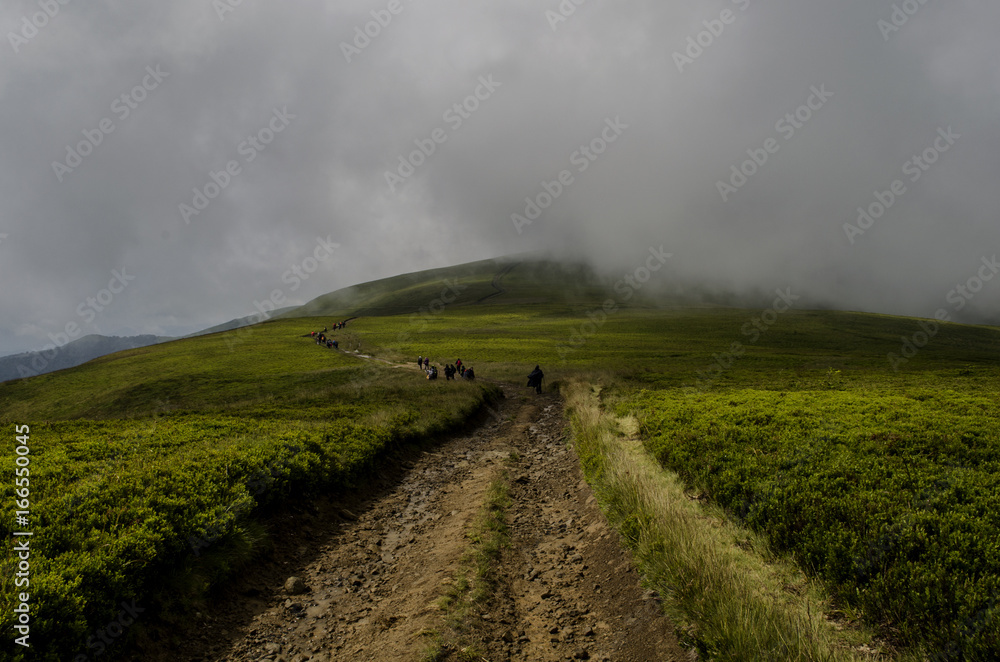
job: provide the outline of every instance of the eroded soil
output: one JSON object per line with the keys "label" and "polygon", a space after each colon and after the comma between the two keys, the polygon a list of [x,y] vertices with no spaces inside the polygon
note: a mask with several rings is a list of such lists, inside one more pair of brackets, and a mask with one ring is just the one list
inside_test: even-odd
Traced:
{"label": "eroded soil", "polygon": [[[491,661],[607,660],[617,662],[681,661],[692,659],[677,643],[670,622],[660,613],[657,595],[643,589],[628,556],[605,521],[581,473],[577,457],[567,443],[567,430],[559,398],[506,386],[507,397],[472,433],[454,436],[384,472],[363,498],[344,495],[307,504],[272,521],[273,552],[229,587],[186,628],[136,652],[134,658],[154,662],[170,660],[304,662],[421,660],[430,641],[428,633],[442,631],[444,617],[437,605],[470,543],[465,535],[483,503],[488,485],[504,469],[510,477],[510,548],[504,550],[500,587],[493,605],[476,615],[483,659]],[[304,579],[305,592],[291,595],[283,586],[293,576]]]}

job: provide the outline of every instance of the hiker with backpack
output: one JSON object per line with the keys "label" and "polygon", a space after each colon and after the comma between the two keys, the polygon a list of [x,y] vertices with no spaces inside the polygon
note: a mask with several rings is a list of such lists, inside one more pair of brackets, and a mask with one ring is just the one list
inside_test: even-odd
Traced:
{"label": "hiker with backpack", "polygon": [[528,380],[527,387],[535,387],[537,395],[542,393],[542,389],[541,385],[544,374],[537,364],[534,369],[527,377]]}

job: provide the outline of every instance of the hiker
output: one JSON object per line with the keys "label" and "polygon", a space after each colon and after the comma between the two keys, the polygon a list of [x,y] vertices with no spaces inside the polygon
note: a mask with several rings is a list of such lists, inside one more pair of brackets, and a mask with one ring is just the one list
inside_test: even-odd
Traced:
{"label": "hiker", "polygon": [[438,372],[436,366],[430,367],[427,371],[427,380],[436,380],[438,376]]}
{"label": "hiker", "polygon": [[451,364],[447,364],[444,369],[446,380],[452,380],[454,375],[455,368]]}
{"label": "hiker", "polygon": [[332,347],[335,349],[339,349],[339,345],[338,341],[334,340],[330,342],[332,342]]}
{"label": "hiker", "polygon": [[475,379],[474,369],[470,367],[465,370],[463,374],[463,378],[471,381]]}
{"label": "hiker", "polygon": [[528,376],[527,387],[535,387],[537,395],[542,393],[542,389],[541,385],[544,374],[540,369],[539,365],[536,365],[533,371]]}
{"label": "hiker", "polygon": [[422,356],[418,356],[417,365],[418,363],[418,369],[423,369],[423,358]]}
{"label": "hiker", "polygon": [[424,367],[425,369],[429,368],[430,364],[429,363],[429,358],[425,357],[424,360]]}
{"label": "hiker", "polygon": [[461,370],[462,366],[462,362],[460,358],[458,360],[457,358],[455,365],[456,369]]}
{"label": "hiker", "polygon": [[466,370],[465,366],[459,365],[461,366],[456,366],[458,367],[458,371],[463,378]]}

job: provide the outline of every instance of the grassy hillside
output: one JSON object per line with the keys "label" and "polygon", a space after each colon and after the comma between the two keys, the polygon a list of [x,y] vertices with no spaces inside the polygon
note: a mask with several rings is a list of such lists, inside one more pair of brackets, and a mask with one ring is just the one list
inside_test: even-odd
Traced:
{"label": "grassy hillside", "polygon": [[[397,315],[425,312],[435,314],[445,305],[451,308],[467,306],[540,307],[554,307],[564,310],[577,310],[591,302],[599,302],[612,295],[616,279],[600,275],[587,265],[558,263],[530,254],[474,262],[443,268],[411,273],[364,283],[323,295],[286,314],[282,317],[307,317],[328,316],[337,320],[358,316],[374,316]],[[627,306],[659,307],[687,302],[689,306],[702,298],[701,294],[693,293],[685,297],[652,297],[640,289]]]}
{"label": "grassy hillside", "polygon": [[[557,305],[529,307],[492,305],[487,308],[459,307],[437,315],[364,318],[351,322],[350,331],[364,338],[371,352],[406,360],[419,354],[450,363],[459,357],[471,364],[487,363],[491,372],[511,379],[541,362],[551,378],[588,371],[614,375],[634,386],[703,390],[733,386],[751,386],[772,390],[826,387],[831,368],[856,386],[880,384],[895,388],[924,384],[929,378],[942,387],[950,385],[963,389],[995,388],[1000,356],[1000,329],[944,323],[932,342],[896,372],[887,356],[901,351],[902,338],[921,331],[919,320],[870,314],[823,311],[786,311],[778,322],[757,336],[744,334],[745,327],[762,312],[732,309],[624,309],[605,315],[598,303],[575,311]],[[733,356],[733,343],[741,345],[741,355]]]}

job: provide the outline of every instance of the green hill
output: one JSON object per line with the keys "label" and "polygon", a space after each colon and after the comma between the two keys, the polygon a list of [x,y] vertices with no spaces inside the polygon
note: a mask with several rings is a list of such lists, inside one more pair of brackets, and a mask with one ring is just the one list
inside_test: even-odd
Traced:
{"label": "green hill", "polygon": [[[276,317],[332,317],[339,320],[354,317],[410,314],[435,307],[491,306],[554,307],[571,311],[615,295],[616,279],[601,275],[587,264],[559,262],[529,253],[410,273],[356,285],[320,296],[302,306]],[[694,290],[685,295],[664,296],[661,289],[654,295],[639,288],[628,306],[696,305],[703,300],[733,304],[735,297]]]}

